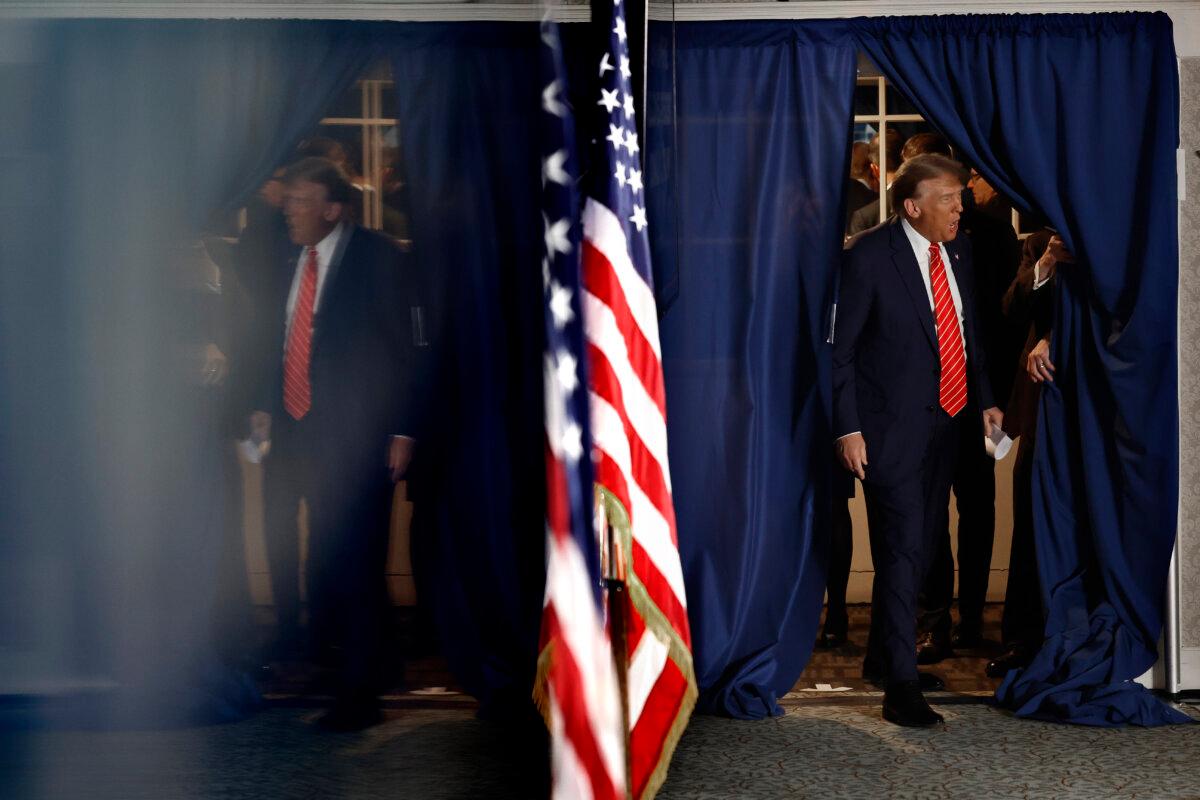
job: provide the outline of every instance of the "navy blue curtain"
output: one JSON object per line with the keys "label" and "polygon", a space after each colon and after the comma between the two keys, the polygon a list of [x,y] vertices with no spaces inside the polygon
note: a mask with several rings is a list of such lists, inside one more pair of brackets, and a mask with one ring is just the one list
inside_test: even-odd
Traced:
{"label": "navy blue curtain", "polygon": [[777,699],[792,688],[812,652],[824,589],[831,492],[830,376],[828,310],[840,248],[857,45],[844,22],[651,24],[646,161],[651,242],[660,306],[671,471],[702,711],[752,719],[780,713]]}
{"label": "navy blue curtain", "polygon": [[71,686],[100,681],[118,688],[67,709],[76,723],[149,725],[236,718],[257,700],[253,682],[219,656],[233,654],[214,620],[231,551],[228,479],[238,484],[220,390],[202,385],[199,352],[205,343],[223,344],[224,302],[195,243],[211,213],[244,200],[372,57],[362,28],[350,25],[264,22],[72,22],[43,25],[35,104],[5,104],[6,114],[28,113],[40,170],[22,185],[40,213],[25,230],[7,231],[1,315],[22,325],[6,327],[4,372],[0,376],[0,394],[14,413],[3,415],[6,455],[20,465],[21,480],[1,489],[13,518],[3,526],[5,560],[53,576],[53,588],[30,593],[29,578],[4,584],[19,609],[38,596],[37,612],[5,620],[5,642],[30,640],[22,627],[36,622],[43,677]]}
{"label": "navy blue curtain", "polygon": [[[439,369],[421,499],[416,505],[413,544],[419,601],[430,613],[453,672],[490,717],[530,715],[544,584],[545,517],[542,388],[543,319],[541,273],[543,226],[541,211],[539,32],[537,23],[392,24],[385,33],[398,95],[402,153],[413,234],[413,253],[430,283],[438,320],[435,347]],[[580,55],[586,26],[561,25],[566,58]],[[585,85],[576,57],[573,85]]]}
{"label": "navy blue curtain", "polygon": [[1061,233],[1080,263],[1060,272],[1052,356],[1058,368],[1055,382],[1042,388],[1033,479],[1037,552],[1048,619],[1044,647],[1028,669],[1011,674],[997,692],[1000,703],[1020,715],[1098,725],[1129,723],[1148,725],[1187,720],[1131,681],[1155,663],[1163,616],[1166,575],[1175,537],[1178,482],[1176,367],[1177,225],[1175,152],[1178,134],[1178,89],[1171,23],[1165,13],[1144,14],[1041,15],[863,19],[854,22],[862,46],[886,75],[987,179],[1026,210],[1042,212]]}

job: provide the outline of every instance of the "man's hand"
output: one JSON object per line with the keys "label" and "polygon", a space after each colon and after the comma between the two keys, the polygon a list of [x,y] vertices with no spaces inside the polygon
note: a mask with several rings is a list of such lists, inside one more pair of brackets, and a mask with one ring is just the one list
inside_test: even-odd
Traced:
{"label": "man's hand", "polygon": [[415,441],[411,438],[403,436],[393,436],[389,442],[387,464],[392,482],[400,481],[405,475],[412,459],[415,445]]}
{"label": "man's hand", "polygon": [[1037,274],[1039,285],[1049,281],[1055,275],[1057,263],[1069,264],[1074,262],[1074,257],[1066,247],[1065,242],[1058,234],[1054,234],[1048,242],[1045,251],[1038,261],[1038,270]]}
{"label": "man's hand", "polygon": [[997,407],[991,407],[983,412],[983,424],[985,436],[990,436],[993,430],[1002,430],[1004,415],[1002,411]]}
{"label": "man's hand", "polygon": [[203,384],[211,386],[222,384],[228,372],[228,365],[226,357],[214,343],[207,343],[204,348],[203,355],[202,378]]}
{"label": "man's hand", "polygon": [[259,443],[270,441],[271,437],[271,415],[267,412],[258,410],[251,413],[249,417],[249,425],[250,437],[254,442]]}
{"label": "man's hand", "polygon": [[1050,340],[1048,336],[1038,341],[1031,350],[1027,358],[1026,367],[1027,372],[1033,382],[1037,383],[1053,381],[1053,374],[1056,369],[1049,357]]}
{"label": "man's hand", "polygon": [[861,433],[854,433],[837,439],[836,446],[839,460],[843,467],[852,472],[861,480],[866,478],[864,467],[868,465],[865,440]]}

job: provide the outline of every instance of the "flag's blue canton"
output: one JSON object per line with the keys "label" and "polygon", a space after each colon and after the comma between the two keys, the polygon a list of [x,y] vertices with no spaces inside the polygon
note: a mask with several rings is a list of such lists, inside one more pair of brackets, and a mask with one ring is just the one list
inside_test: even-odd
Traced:
{"label": "flag's blue canton", "polygon": [[609,23],[609,44],[599,66],[601,93],[597,103],[605,108],[607,119],[603,165],[607,165],[607,180],[599,181],[594,198],[614,212],[624,225],[633,264],[646,283],[652,286],[647,231],[645,191],[633,97],[627,32],[623,5],[619,0],[613,4],[612,18]]}
{"label": "flag's blue canton", "polygon": [[600,579],[596,539],[592,526],[592,483],[591,447],[581,305],[579,232],[577,222],[578,201],[572,176],[575,172],[573,120],[566,98],[565,73],[557,24],[546,19],[541,26],[540,66],[543,79],[541,140],[543,145],[542,188],[545,253],[542,268],[545,307],[546,359],[553,367],[554,390],[545,392],[548,404],[556,397],[560,407],[546,410],[547,416],[561,415],[559,428],[560,440],[554,444],[563,465],[571,519],[571,533],[588,567],[596,602],[600,603]]}

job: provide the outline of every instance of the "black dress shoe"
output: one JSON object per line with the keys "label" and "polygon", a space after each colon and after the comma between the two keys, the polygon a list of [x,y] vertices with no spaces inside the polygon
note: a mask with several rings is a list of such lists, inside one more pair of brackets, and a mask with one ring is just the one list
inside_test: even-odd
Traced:
{"label": "black dress shoe", "polygon": [[362,730],[380,723],[383,718],[377,701],[365,702],[337,703],[318,718],[317,725],[323,730],[333,732],[348,732]]}
{"label": "black dress shoe", "polygon": [[906,727],[929,727],[944,723],[944,718],[930,708],[921,691],[918,681],[909,681],[890,685],[885,692],[883,703],[882,715],[885,720]]}
{"label": "black dress shoe", "polygon": [[926,665],[938,663],[943,660],[955,656],[948,641],[931,633],[924,633],[918,639],[916,649],[916,659],[918,664]]}
{"label": "black dress shoe", "polygon": [[[919,671],[917,683],[921,692],[933,692],[942,691],[945,687],[944,680],[934,674],[929,672]],[[884,687],[887,682],[886,677],[878,674],[864,672],[863,678],[867,682],[879,687]]]}
{"label": "black dress shoe", "polygon": [[937,675],[929,672],[918,671],[918,681],[919,687],[922,692],[935,692],[945,690],[945,681]]}
{"label": "black dress shoe", "polygon": [[979,647],[983,644],[983,639],[981,631],[981,626],[977,624],[960,624],[955,631],[951,640],[951,644],[953,648],[965,649],[974,649]]}
{"label": "black dress shoe", "polygon": [[817,642],[818,647],[824,649],[832,649],[840,647],[846,644],[847,638],[845,634],[840,634],[823,632]]}
{"label": "black dress shoe", "polygon": [[833,648],[841,646],[847,642],[848,622],[848,616],[844,611],[840,613],[835,611],[826,613],[826,617],[822,632],[818,641],[818,646],[824,648]]}
{"label": "black dress shoe", "polygon": [[1004,678],[1010,670],[1028,666],[1034,655],[1032,649],[1022,645],[1010,645],[1005,652],[987,664],[984,671],[988,677],[997,678]]}

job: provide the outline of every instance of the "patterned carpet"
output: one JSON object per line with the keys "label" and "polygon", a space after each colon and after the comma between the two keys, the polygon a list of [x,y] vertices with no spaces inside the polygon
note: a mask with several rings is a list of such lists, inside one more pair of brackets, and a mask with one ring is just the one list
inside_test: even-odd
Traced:
{"label": "patterned carpet", "polygon": [[[661,799],[892,798],[1003,800],[1010,798],[1102,798],[1200,799],[1200,725],[1155,729],[1102,730],[1019,720],[986,704],[995,684],[981,672],[997,644],[959,654],[932,669],[947,680],[948,689],[929,698],[948,721],[944,729],[903,730],[880,719],[880,693],[858,678],[869,611],[851,608],[851,641],[841,649],[817,652],[793,691],[781,699],[784,716],[753,722],[694,717],[676,753]],[[409,660],[402,679],[385,700],[387,719],[383,724],[358,734],[324,734],[313,724],[320,711],[317,699],[303,688],[311,675],[283,670],[267,683],[270,708],[240,723],[174,730],[109,732],[49,730],[0,733],[0,797],[4,800],[261,800],[303,798],[544,798],[544,730],[538,721],[520,731],[477,719],[474,700],[455,692],[440,658]],[[994,638],[997,609],[989,609],[985,633]]]}
{"label": "patterned carpet", "polygon": [[[876,707],[806,703],[789,707],[785,716],[752,723],[697,716],[682,740],[660,799],[846,798],[1088,798],[1200,798],[1200,725],[1148,730],[1101,730],[1016,720],[983,704],[939,706],[948,724],[937,730],[905,730],[882,722]],[[168,800],[179,799],[266,800],[272,798],[529,798],[542,796],[529,755],[535,741],[480,721],[467,709],[391,709],[386,723],[359,734],[321,735],[312,724],[314,711],[277,707],[237,724],[161,732],[45,732],[0,738],[0,796],[10,800]]]}

